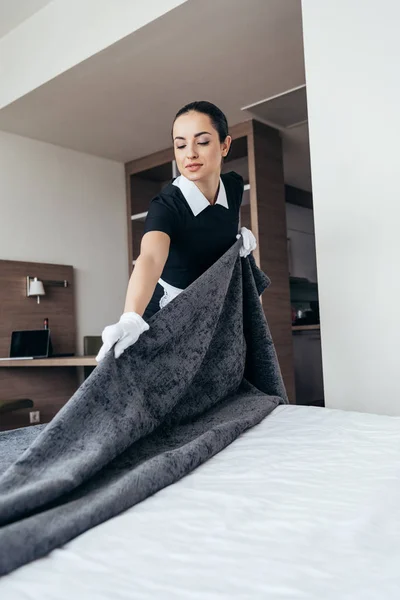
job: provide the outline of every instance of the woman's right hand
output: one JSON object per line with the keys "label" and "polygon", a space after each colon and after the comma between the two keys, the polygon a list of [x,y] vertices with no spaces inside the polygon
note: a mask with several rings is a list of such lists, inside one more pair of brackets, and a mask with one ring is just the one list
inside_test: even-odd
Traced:
{"label": "woman's right hand", "polygon": [[118,323],[105,327],[102,333],[103,344],[96,358],[97,362],[100,362],[115,343],[114,353],[115,358],[119,358],[127,348],[135,343],[143,332],[148,330],[149,326],[140,315],[134,312],[126,312],[121,317]]}
{"label": "woman's right hand", "polygon": [[255,250],[257,246],[257,242],[255,237],[251,230],[245,227],[241,227],[240,231],[236,237],[238,240],[241,236],[243,239],[243,244],[239,251],[239,255],[244,258],[248,256],[251,252]]}

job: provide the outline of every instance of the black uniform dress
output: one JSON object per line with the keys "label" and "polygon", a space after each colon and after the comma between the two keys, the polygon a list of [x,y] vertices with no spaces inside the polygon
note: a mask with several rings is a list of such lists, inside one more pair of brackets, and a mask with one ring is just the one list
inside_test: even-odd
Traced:
{"label": "black uniform dress", "polygon": [[[215,204],[211,205],[194,183],[181,176],[167,184],[157,196],[151,201],[144,228],[144,233],[151,231],[162,231],[169,235],[171,241],[169,254],[161,276],[162,280],[179,289],[185,289],[223,255],[236,240],[239,227],[239,216],[243,193],[243,178],[234,171],[221,175],[219,194]],[[148,319],[160,309],[160,300],[164,293],[164,288],[158,283],[142,318]]]}

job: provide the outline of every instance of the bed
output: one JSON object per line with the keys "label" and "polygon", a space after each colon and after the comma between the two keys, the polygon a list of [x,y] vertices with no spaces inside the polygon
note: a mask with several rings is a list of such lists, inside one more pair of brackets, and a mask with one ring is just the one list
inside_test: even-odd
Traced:
{"label": "bed", "polygon": [[276,408],[269,416],[195,471],[134,507],[90,530],[41,559],[20,568],[0,580],[0,598],[7,600],[82,600],[163,599],[305,599],[398,600],[400,594],[400,418],[300,406],[283,405]]}

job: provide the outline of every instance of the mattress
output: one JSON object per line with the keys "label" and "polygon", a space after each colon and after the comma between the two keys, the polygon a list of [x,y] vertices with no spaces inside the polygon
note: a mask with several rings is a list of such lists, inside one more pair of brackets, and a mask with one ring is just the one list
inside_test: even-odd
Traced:
{"label": "mattress", "polygon": [[89,600],[250,599],[399,600],[400,589],[400,418],[300,406],[280,406],[262,422],[194,472],[140,504],[89,531],[43,558],[21,568],[0,580],[0,597],[5,600]]}

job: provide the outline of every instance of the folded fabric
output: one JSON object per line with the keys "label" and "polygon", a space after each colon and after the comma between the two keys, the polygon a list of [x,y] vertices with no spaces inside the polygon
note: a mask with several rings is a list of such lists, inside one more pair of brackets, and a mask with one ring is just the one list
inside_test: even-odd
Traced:
{"label": "folded fabric", "polygon": [[114,516],[182,477],[223,449],[247,429],[257,424],[279,404],[286,403],[287,399],[274,347],[259,297],[269,283],[268,278],[257,267],[252,256],[244,259],[239,258],[240,240],[235,243],[214,265],[149,320],[150,328],[117,360],[111,351],[49,424],[2,433],[0,439],[0,574],[4,574],[47,553],[90,528]]}

